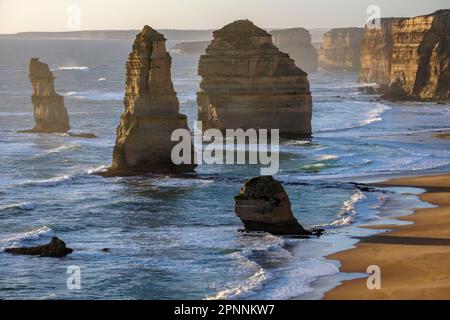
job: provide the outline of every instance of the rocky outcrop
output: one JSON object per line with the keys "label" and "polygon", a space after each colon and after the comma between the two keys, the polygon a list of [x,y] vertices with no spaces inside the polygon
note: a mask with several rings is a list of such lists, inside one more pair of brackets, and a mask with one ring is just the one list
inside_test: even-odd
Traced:
{"label": "rocky outcrop", "polygon": [[280,52],[278,48],[273,44],[271,35],[248,20],[241,20],[232,23],[214,32],[214,38],[199,62],[199,74],[202,78],[197,100],[198,104],[198,119],[203,122],[203,129],[215,128],[225,131],[225,129],[279,129],[282,136],[310,136],[311,130],[312,101],[309,84],[306,73],[297,67],[288,54]]}
{"label": "rocky outcrop", "polygon": [[360,68],[360,51],[361,41],[364,30],[363,28],[336,28],[338,29],[333,29],[326,33],[324,35],[322,47],[319,51],[319,67],[330,70],[336,70],[340,69],[345,70],[351,70],[358,71]]}
{"label": "rocky outcrop", "polygon": [[413,18],[401,19],[393,25],[393,44],[390,77],[390,83],[385,96],[389,99],[398,100],[450,100],[450,9],[438,11],[432,14]]}
{"label": "rocky outcrop", "polygon": [[64,257],[73,252],[73,249],[67,248],[65,242],[56,237],[53,237],[50,243],[46,245],[32,247],[18,248],[9,248],[5,249],[5,252],[17,255],[28,255],[44,257]]}
{"label": "rocky outcrop", "polygon": [[[175,129],[188,129],[186,116],[179,113],[179,102],[171,78],[171,58],[166,49],[164,36],[146,25],[143,30],[137,36],[127,62],[126,89],[124,101],[125,107],[117,133],[117,139],[113,154],[113,162],[108,174],[130,174],[152,172],[178,172],[193,171],[195,164],[176,165],[172,162],[171,155],[172,149],[179,142],[171,142],[171,135]],[[194,151],[192,146],[191,160],[193,156]]]}
{"label": "rocky outcrop", "polygon": [[309,236],[314,233],[305,229],[298,223],[291,210],[291,203],[288,196],[281,183],[277,181],[271,176],[263,176],[248,180],[244,185],[240,192],[235,198],[235,213],[240,218],[244,225],[246,231],[261,231],[270,233],[274,235],[286,235]]}
{"label": "rocky outcrop", "polygon": [[47,64],[41,62],[36,57],[30,60],[29,69],[29,77],[31,81],[33,89],[32,101],[35,121],[35,126],[33,129],[22,132],[37,133],[65,133],[70,129],[68,113],[64,105],[64,98],[55,92],[54,83],[55,79]]}
{"label": "rocky outcrop", "polygon": [[380,28],[373,28],[365,27],[364,34],[361,43],[361,68],[359,74],[359,82],[372,83],[376,83],[386,87],[390,82],[391,63],[393,46],[393,26],[400,18],[382,18],[380,22]]}
{"label": "rocky outcrop", "polygon": [[191,41],[189,42],[181,42],[176,44],[170,51],[175,53],[188,54],[203,54],[210,43],[210,41]]}
{"label": "rocky outcrop", "polygon": [[318,55],[316,50],[311,43],[311,36],[308,30],[301,28],[290,28],[292,29],[274,30],[270,32],[273,38],[274,44],[282,51],[289,54],[290,56],[295,62],[298,67],[307,72],[316,72],[318,68]]}

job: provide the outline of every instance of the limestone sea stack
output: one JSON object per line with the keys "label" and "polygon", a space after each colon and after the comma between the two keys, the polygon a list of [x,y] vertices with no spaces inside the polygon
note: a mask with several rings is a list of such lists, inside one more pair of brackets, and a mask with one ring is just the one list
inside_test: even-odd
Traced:
{"label": "limestone sea stack", "polygon": [[364,34],[361,43],[361,66],[359,74],[359,82],[370,83],[376,83],[382,86],[387,86],[390,82],[391,63],[393,46],[393,26],[400,18],[382,18],[380,22],[380,28],[373,28],[365,27]]}
{"label": "limestone sea stack", "polygon": [[281,183],[277,181],[271,176],[263,176],[248,180],[244,185],[240,192],[235,198],[235,213],[240,218],[244,225],[246,231],[261,231],[270,233],[274,235],[286,235],[309,236],[314,234],[310,231],[304,229],[293,215],[289,198]]}
{"label": "limestone sea stack", "polygon": [[[117,132],[117,139],[113,154],[113,162],[108,174],[110,175],[135,174],[151,172],[180,172],[193,171],[196,165],[190,164],[175,165],[172,161],[171,156],[172,149],[179,142],[172,142],[171,137],[174,130],[179,129],[188,129],[186,116],[179,113],[179,102],[171,78],[171,58],[166,49],[164,36],[148,26],[145,26],[141,33],[137,35],[127,62],[126,85],[124,102],[125,106]],[[191,159],[193,159],[194,150],[192,145],[191,152]]]}
{"label": "limestone sea stack", "polygon": [[30,60],[29,69],[29,77],[31,81],[33,90],[32,100],[35,122],[35,126],[33,129],[22,132],[37,133],[65,133],[70,129],[68,112],[67,111],[64,104],[64,97],[56,93],[54,85],[55,78],[48,65],[39,61],[36,57]]}
{"label": "limestone sea stack", "polygon": [[319,52],[319,67],[329,70],[349,70],[358,71],[360,68],[360,48],[362,36],[363,36],[364,28],[335,28],[324,34],[322,46]]}
{"label": "limestone sea stack", "polygon": [[312,46],[311,39],[311,35],[308,30],[301,28],[289,28],[291,29],[278,30],[274,30],[270,32],[273,38],[274,44],[282,51],[289,54],[299,68],[309,73],[312,72],[316,72],[318,68],[318,57],[317,50]]}
{"label": "limestone sea stack", "polygon": [[312,99],[307,74],[295,65],[294,61],[287,54],[280,51],[272,42],[272,36],[264,30],[255,26],[250,20],[238,20],[213,33],[214,38],[199,62],[199,74],[202,78],[197,98],[198,108],[198,119],[203,122],[203,129],[215,128],[224,131],[228,129],[279,129],[282,136],[290,136],[294,137],[311,135]]}
{"label": "limestone sea stack", "polygon": [[389,86],[385,98],[396,100],[450,100],[450,9],[436,11],[432,14],[399,20],[393,26],[393,44]]}

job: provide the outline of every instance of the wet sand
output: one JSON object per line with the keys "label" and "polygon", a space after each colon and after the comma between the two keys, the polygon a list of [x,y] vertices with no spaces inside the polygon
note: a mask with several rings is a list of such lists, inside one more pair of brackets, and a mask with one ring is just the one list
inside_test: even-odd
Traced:
{"label": "wet sand", "polygon": [[340,261],[342,265],[341,271],[352,273],[366,273],[367,267],[375,264],[381,268],[381,290],[368,290],[367,285],[367,278],[346,281],[341,285],[326,294],[324,299],[450,299],[450,175],[432,176],[395,179],[379,184],[383,186],[402,186],[423,188],[428,191],[420,197],[424,201],[437,206],[433,208],[417,209],[413,215],[397,218],[400,220],[413,222],[413,224],[403,225],[366,227],[374,229],[390,229],[391,231],[364,238],[357,244],[355,248],[332,255],[326,258]]}

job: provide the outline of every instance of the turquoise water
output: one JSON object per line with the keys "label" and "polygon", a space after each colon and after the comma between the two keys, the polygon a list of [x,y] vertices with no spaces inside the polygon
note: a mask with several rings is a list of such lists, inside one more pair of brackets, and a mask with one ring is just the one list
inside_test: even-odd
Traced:
{"label": "turquoise water", "polygon": [[[357,225],[376,222],[384,218],[382,209],[394,203],[402,203],[394,212],[404,214],[403,196],[391,190],[363,193],[348,182],[365,180],[367,176],[406,174],[449,170],[450,144],[444,140],[430,139],[433,132],[450,128],[450,105],[416,103],[394,104],[378,101],[376,97],[359,94],[356,74],[351,72],[335,74],[321,72],[310,76],[314,100],[314,138],[309,140],[283,140],[281,148],[281,170],[277,178],[283,182],[290,196],[296,216],[304,226],[324,226],[327,232],[322,239],[304,240],[285,239],[268,235],[247,235],[236,232],[242,225],[234,214],[234,196],[246,179],[259,174],[259,168],[243,166],[200,166],[195,174],[188,176],[149,175],[140,177],[104,178],[92,174],[110,165],[116,130],[122,110],[125,64],[132,43],[125,41],[0,39],[0,247],[47,243],[54,234],[64,240],[76,252],[61,260],[0,254],[0,298],[71,299],[89,298],[132,299],[196,299],[213,298],[236,299],[290,299],[315,290],[311,283],[323,276],[339,278],[337,264],[322,258],[325,254],[354,245],[353,236],[367,234]],[[57,91],[65,96],[73,130],[95,133],[100,139],[85,140],[54,134],[18,134],[17,131],[34,127],[27,67],[30,57],[38,57],[54,69]],[[196,73],[198,56],[174,54],[172,73],[182,112],[188,115],[191,127],[196,118],[196,94],[199,79]],[[82,273],[82,290],[68,291],[66,268],[72,265],[80,266]],[[111,248],[110,253],[101,253],[102,248]]]}

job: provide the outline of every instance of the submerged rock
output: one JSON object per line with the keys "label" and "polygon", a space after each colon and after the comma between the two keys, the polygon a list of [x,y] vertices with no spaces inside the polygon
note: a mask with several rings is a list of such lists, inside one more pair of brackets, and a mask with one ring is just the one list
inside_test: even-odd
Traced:
{"label": "submerged rock", "polygon": [[312,46],[311,39],[311,35],[308,30],[301,28],[289,28],[291,29],[274,30],[269,33],[272,35],[274,44],[282,51],[288,53],[295,62],[298,67],[307,72],[316,72],[318,68],[318,57],[317,50]]}
{"label": "submerged rock", "polygon": [[330,70],[354,70],[356,71],[360,69],[360,47],[364,29],[362,28],[335,28],[324,34],[322,46],[319,52],[319,67]]}
{"label": "submerged rock", "polygon": [[50,243],[46,245],[32,247],[18,248],[11,248],[5,249],[5,252],[17,255],[30,255],[44,257],[64,257],[69,254],[73,252],[73,249],[67,248],[65,242],[56,237],[53,237]]}
{"label": "submerged rock", "polygon": [[47,64],[41,62],[36,57],[30,60],[29,69],[29,77],[31,81],[33,89],[32,99],[35,122],[35,126],[33,129],[21,132],[30,133],[65,133],[70,129],[68,113],[64,105],[64,97],[56,93],[54,86],[54,81],[55,79]]}
{"label": "submerged rock", "polygon": [[244,225],[246,231],[262,231],[270,233],[274,235],[309,236],[313,235],[314,233],[303,228],[294,216],[291,209],[291,203],[288,196],[281,183],[277,181],[271,176],[263,176],[248,180],[244,185],[240,192],[235,198],[235,213],[240,218]]}
{"label": "submerged rock", "polygon": [[432,14],[410,18],[400,19],[395,22],[392,28],[393,38],[393,43],[390,74],[390,82],[385,97],[392,100],[450,100],[450,45],[449,41],[450,27],[450,9],[436,11]]}
{"label": "submerged rock", "polygon": [[294,61],[287,54],[282,52],[273,44],[271,35],[248,20],[238,20],[214,32],[214,38],[199,62],[199,74],[202,79],[197,97],[198,109],[198,119],[203,122],[203,130],[214,128],[224,131],[228,129],[280,129],[280,135],[298,137],[311,135],[312,99],[307,74],[295,65]]}
{"label": "submerged rock", "polygon": [[[171,78],[171,64],[172,60],[166,49],[164,36],[148,26],[145,26],[141,33],[137,35],[127,62],[126,89],[124,102],[125,106],[117,132],[117,137],[113,155],[113,162],[108,175],[135,174],[153,172],[179,172],[194,171],[195,164],[174,165],[171,158],[172,149],[178,142],[171,141],[171,135],[175,129],[188,129],[186,116],[179,113],[179,102]],[[191,159],[193,159],[194,150],[192,145],[191,150]]]}

